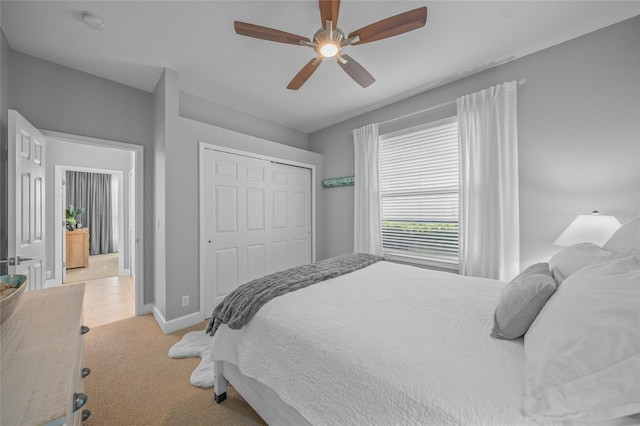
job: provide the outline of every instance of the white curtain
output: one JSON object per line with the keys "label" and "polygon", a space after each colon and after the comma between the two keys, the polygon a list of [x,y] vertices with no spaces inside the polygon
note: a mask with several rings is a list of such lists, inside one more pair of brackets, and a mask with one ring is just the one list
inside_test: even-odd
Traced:
{"label": "white curtain", "polygon": [[354,176],[355,184],[354,207],[354,252],[367,253],[378,255],[382,255],[382,238],[380,216],[380,203],[378,169],[379,147],[379,131],[377,123],[373,123],[353,131],[355,162],[355,172]]}
{"label": "white curtain", "polygon": [[457,111],[459,123],[460,161],[460,237],[459,246],[460,274],[508,281],[519,273],[519,207],[517,129],[517,84],[515,80],[457,99]]}

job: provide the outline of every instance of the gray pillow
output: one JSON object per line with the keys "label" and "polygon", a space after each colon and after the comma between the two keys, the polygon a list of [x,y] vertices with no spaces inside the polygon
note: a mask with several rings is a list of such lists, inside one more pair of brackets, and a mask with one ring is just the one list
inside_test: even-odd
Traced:
{"label": "gray pillow", "polygon": [[547,301],[555,291],[557,286],[549,269],[548,263],[538,263],[527,268],[503,288],[494,313],[494,326],[490,336],[505,339],[517,339],[525,334]]}

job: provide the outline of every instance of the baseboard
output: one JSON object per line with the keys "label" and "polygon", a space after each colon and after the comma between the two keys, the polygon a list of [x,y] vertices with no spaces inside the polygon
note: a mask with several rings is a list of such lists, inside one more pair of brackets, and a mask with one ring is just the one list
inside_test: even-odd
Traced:
{"label": "baseboard", "polygon": [[48,288],[56,287],[61,285],[62,284],[55,279],[49,279],[45,281],[44,287],[45,289]]}
{"label": "baseboard", "polygon": [[190,314],[171,320],[167,321],[159,310],[154,305],[153,310],[153,314],[156,321],[160,327],[164,334],[169,334],[182,329],[196,324],[201,322],[201,317],[200,312],[197,312]]}
{"label": "baseboard", "polygon": [[141,309],[140,314],[141,315],[150,314],[148,313],[153,313],[155,306],[153,303],[148,303],[150,304],[144,304]]}

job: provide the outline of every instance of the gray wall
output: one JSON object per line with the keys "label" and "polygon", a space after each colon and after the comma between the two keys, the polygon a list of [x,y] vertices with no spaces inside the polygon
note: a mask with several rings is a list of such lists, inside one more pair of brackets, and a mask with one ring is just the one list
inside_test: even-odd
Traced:
{"label": "gray wall", "polygon": [[307,150],[309,143],[308,135],[299,131],[253,116],[244,113],[185,92],[179,92],[179,116],[223,128],[233,130],[240,130],[245,134],[287,145]]}
{"label": "gray wall", "polygon": [[[521,268],[547,259],[560,248],[551,244],[577,214],[588,213],[595,209],[616,215],[622,222],[640,213],[640,41],[640,16],[559,45],[407,99],[349,120],[310,135],[310,149],[325,156],[325,177],[349,176],[354,173],[353,145],[349,131],[372,122],[381,122],[441,104],[505,81],[526,79],[518,88],[518,107],[521,245]],[[324,189],[326,222],[333,225],[327,228],[325,253],[327,257],[353,251],[353,187]],[[443,109],[419,116],[423,122],[443,116]],[[444,109],[447,114],[455,115],[455,106],[451,105]],[[381,132],[390,131],[392,126],[382,126]]]}
{"label": "gray wall", "polygon": [[[205,142],[269,156],[313,164],[322,170],[322,156],[296,147],[307,145],[307,136],[291,129],[233,111],[197,97],[179,92],[177,71],[165,69],[154,91],[154,113],[155,215],[154,219],[155,299],[156,310],[168,322],[199,311],[200,300],[199,273],[199,142]],[[190,303],[188,307],[181,307],[181,300],[184,295],[189,295]],[[317,242],[317,250],[322,253],[322,243]],[[197,117],[197,121],[183,116]]]}
{"label": "gray wall", "polygon": [[15,51],[12,52],[12,78],[13,94],[11,108],[17,110],[39,129],[43,129],[149,146],[152,138],[151,94],[143,91]]}
{"label": "gray wall", "polygon": [[153,141],[154,185],[153,189],[154,205],[153,228],[154,226],[153,239],[154,285],[154,299],[155,307],[166,319],[166,226],[165,222],[166,212],[166,142],[168,135],[168,121],[172,120],[170,96],[167,92],[167,85],[173,87],[177,82],[176,72],[166,69],[162,74],[153,93],[154,118],[153,125],[154,136]]}
{"label": "gray wall", "polygon": [[[166,141],[166,156],[172,160],[166,164],[166,236],[168,243],[166,247],[166,320],[172,320],[199,310],[199,171],[199,141],[268,156],[315,165],[318,176],[322,176],[323,160],[322,155],[203,123],[176,116],[176,129],[177,139]],[[323,250],[323,240],[316,240],[316,254],[319,259],[324,257]],[[320,237],[324,232],[322,221],[316,218],[316,235]],[[189,295],[191,303],[188,307],[181,307],[181,299],[182,295]],[[316,210],[322,211],[322,199],[318,197]]]}
{"label": "gray wall", "polygon": [[[144,180],[145,184],[144,205],[145,216],[152,214],[153,162],[150,154],[152,141],[152,97],[149,93],[15,51],[11,51],[11,80],[12,92],[10,108],[18,111],[37,128],[47,130],[141,145],[145,147],[144,164]],[[153,301],[153,275],[152,262],[146,259],[144,274],[145,279],[144,302],[149,303]],[[153,230],[153,226],[148,219],[145,223],[144,252],[152,253],[152,238],[146,238]]]}
{"label": "gray wall", "polygon": [[[167,257],[165,253],[165,209],[176,209],[165,202],[165,167],[172,162],[166,160],[163,145],[167,131],[171,132],[171,121],[166,117],[173,117],[174,128],[180,114],[253,136],[276,141],[291,146],[306,147],[308,141],[307,136],[294,130],[230,110],[192,95],[177,92],[177,73],[173,78],[172,103],[164,104],[165,93],[158,93],[158,86],[155,93],[149,93],[15,51],[11,50],[3,36],[2,77],[2,122],[5,129],[7,108],[16,109],[36,127],[41,129],[141,145],[145,147],[144,157],[145,261],[145,275],[144,303],[155,302],[165,316],[165,286]],[[2,230],[3,239],[2,249],[6,251],[6,218]],[[5,86],[12,88],[13,95],[9,97]],[[172,133],[171,140],[178,140],[179,136]],[[197,162],[186,166],[197,169]],[[155,259],[163,259],[159,265],[155,265]],[[154,289],[160,293],[155,301]],[[175,144],[175,150],[180,151],[180,144]],[[10,71],[12,79],[4,78]],[[2,190],[6,192],[6,185],[2,185]],[[155,280],[158,271],[162,274]]]}

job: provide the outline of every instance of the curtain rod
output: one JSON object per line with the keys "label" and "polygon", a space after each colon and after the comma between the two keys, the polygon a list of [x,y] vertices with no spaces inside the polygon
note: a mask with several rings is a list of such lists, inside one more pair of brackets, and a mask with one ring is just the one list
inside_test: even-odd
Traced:
{"label": "curtain rod", "polygon": [[[454,99],[454,100],[446,102],[433,106],[417,111],[387,120],[378,123],[379,126],[387,124],[409,118],[416,115],[422,114],[427,112],[445,107],[456,103],[458,101]],[[523,78],[517,81],[517,85],[523,85],[527,80]],[[351,130],[347,133],[351,134],[354,132]]]}
{"label": "curtain rod", "polygon": [[446,102],[433,106],[417,111],[387,120],[378,123],[379,125],[383,125],[409,118],[413,116],[422,114],[430,111],[448,106],[456,103],[456,100]]}
{"label": "curtain rod", "polygon": [[[456,103],[456,100],[446,102],[433,106],[417,111],[412,112],[404,115],[387,120],[378,123],[379,126],[402,120],[414,116],[447,106],[451,105]],[[349,134],[353,134],[353,130],[349,130]]]}

